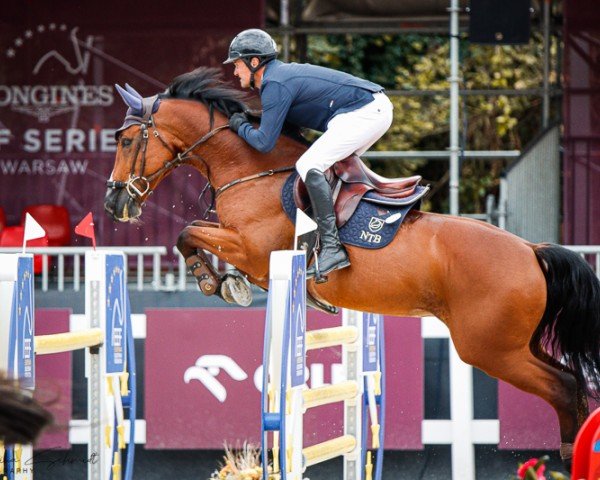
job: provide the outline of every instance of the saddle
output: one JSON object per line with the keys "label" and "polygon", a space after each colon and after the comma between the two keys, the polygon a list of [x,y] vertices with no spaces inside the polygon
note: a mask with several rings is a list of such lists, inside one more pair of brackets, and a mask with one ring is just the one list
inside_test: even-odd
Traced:
{"label": "saddle", "polygon": [[[325,173],[326,178],[332,189],[338,229],[346,224],[355,211],[361,199],[370,192],[376,193],[377,203],[384,204],[387,198],[390,204],[398,205],[402,203],[402,199],[410,197],[414,194],[422,178],[418,175],[404,178],[387,179],[370,170],[357,155],[353,154],[344,160],[337,162],[329,169]],[[296,205],[305,212],[310,206],[310,200],[305,186],[299,176],[294,183],[293,192]]]}

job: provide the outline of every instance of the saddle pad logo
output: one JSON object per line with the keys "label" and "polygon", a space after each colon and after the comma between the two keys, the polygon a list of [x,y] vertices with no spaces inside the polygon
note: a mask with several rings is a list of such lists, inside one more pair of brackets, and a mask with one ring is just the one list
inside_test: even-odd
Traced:
{"label": "saddle pad logo", "polygon": [[380,231],[383,227],[385,223],[382,219],[375,217],[371,217],[371,218],[368,225],[369,229],[372,233],[376,233]]}

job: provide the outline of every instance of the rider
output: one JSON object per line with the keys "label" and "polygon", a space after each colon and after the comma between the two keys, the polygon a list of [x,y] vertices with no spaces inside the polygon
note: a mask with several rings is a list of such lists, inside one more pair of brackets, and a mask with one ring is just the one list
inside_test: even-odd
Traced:
{"label": "rider", "polygon": [[[321,248],[318,257],[318,267],[321,275],[349,266],[350,262],[345,249],[339,240],[331,190],[323,173],[336,162],[344,159],[354,153],[361,155],[387,131],[391,124],[393,106],[380,85],[331,69],[308,64],[284,63],[275,59],[278,53],[276,44],[269,34],[259,29],[249,29],[238,34],[230,43],[228,59],[223,64],[234,63],[234,75],[239,77],[242,88],[259,88],[263,111],[259,128],[254,128],[244,113],[235,113],[230,117],[229,127],[259,152],[269,152],[274,148],[285,121],[325,133],[297,160],[296,169],[306,186],[320,234]],[[307,270],[307,277],[315,276],[315,266]]]}

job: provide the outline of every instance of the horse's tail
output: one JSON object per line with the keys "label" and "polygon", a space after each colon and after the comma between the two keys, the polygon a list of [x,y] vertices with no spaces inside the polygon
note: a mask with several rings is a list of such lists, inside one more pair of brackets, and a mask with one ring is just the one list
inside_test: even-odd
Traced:
{"label": "horse's tail", "polygon": [[562,356],[567,367],[571,369],[581,387],[589,395],[600,399],[600,282],[589,264],[578,254],[563,247],[552,244],[541,244],[533,247],[546,279],[547,285],[547,302],[544,314],[532,337],[530,344],[533,352],[543,346],[554,356]]}

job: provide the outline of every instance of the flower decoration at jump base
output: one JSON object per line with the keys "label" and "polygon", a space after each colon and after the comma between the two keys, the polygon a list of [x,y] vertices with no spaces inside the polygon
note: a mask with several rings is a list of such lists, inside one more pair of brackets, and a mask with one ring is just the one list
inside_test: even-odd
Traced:
{"label": "flower decoration at jump base", "polygon": [[520,465],[518,470],[517,475],[519,479],[528,480],[547,480],[544,474],[546,467],[544,463],[547,457],[540,458],[542,459],[532,458]]}
{"label": "flower decoration at jump base", "polygon": [[546,467],[545,463],[550,459],[547,455],[540,458],[532,458],[525,462],[519,465],[517,472],[517,477],[512,477],[521,480],[569,480],[570,477],[558,472],[552,471],[548,471],[546,477]]}

